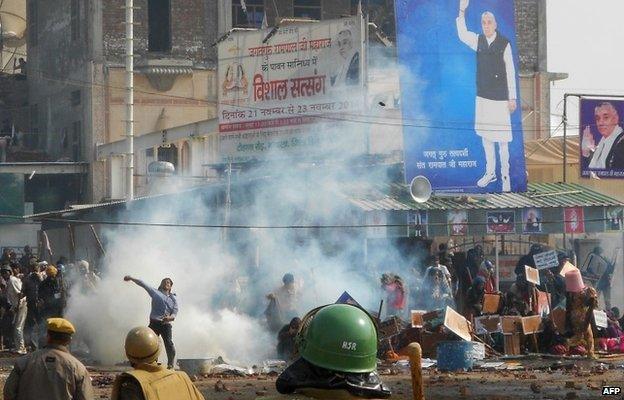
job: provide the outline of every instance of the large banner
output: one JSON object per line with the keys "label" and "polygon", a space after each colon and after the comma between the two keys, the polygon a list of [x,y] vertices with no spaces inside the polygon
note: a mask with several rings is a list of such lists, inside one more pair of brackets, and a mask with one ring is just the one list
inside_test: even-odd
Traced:
{"label": "large banner", "polygon": [[401,86],[404,138],[405,173],[408,182],[417,175],[424,175],[430,180],[434,190],[453,192],[489,192],[526,191],[526,175],[521,117],[521,101],[519,95],[517,74],[518,64],[513,1],[489,0],[413,0],[396,2],[399,61],[401,65]]}
{"label": "large banner", "polygon": [[624,101],[609,99],[593,99],[581,98],[580,105],[580,153],[581,177],[587,177],[596,176],[602,178],[624,178],[624,132],[622,126],[622,116],[624,116]]}
{"label": "large banner", "polygon": [[[364,38],[363,20],[361,16],[336,20],[288,25],[275,30],[271,28],[245,32],[234,32],[225,40],[219,44],[218,53],[219,57],[218,72],[220,149],[223,161],[243,162],[252,159],[263,159],[274,155],[321,151],[335,143],[337,138],[325,134],[339,123],[362,111],[364,100],[363,82]],[[312,128],[310,124],[322,124]]]}

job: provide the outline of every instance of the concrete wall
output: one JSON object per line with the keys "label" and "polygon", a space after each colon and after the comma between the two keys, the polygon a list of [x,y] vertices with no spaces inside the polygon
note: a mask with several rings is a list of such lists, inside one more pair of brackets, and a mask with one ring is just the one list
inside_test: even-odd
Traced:
{"label": "concrete wall", "polygon": [[20,253],[21,249],[26,245],[28,245],[32,248],[37,248],[38,244],[38,240],[37,233],[40,228],[40,224],[0,224],[0,248],[9,247],[13,248]]}

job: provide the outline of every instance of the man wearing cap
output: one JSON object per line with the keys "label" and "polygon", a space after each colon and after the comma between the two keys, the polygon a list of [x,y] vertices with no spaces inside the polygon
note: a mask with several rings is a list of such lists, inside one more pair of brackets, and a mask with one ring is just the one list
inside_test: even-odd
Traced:
{"label": "man wearing cap", "polygon": [[193,384],[187,374],[181,371],[174,371],[163,367],[157,362],[160,351],[158,336],[149,327],[138,327],[133,329],[127,334],[125,342],[125,351],[133,369],[123,373],[117,377],[113,385],[112,400],[204,400],[203,396]]}
{"label": "man wearing cap", "polygon": [[61,317],[63,312],[64,296],[60,280],[57,278],[58,274],[57,268],[50,264],[46,269],[46,277],[40,285],[38,294],[41,305],[41,314],[43,319],[54,317]]}
{"label": "man wearing cap", "polygon": [[10,306],[10,312],[12,316],[14,329],[13,340],[15,350],[19,354],[26,354],[26,351],[24,341],[24,329],[27,312],[27,306],[26,299],[22,293],[22,281],[14,275],[12,270],[9,266],[5,266],[0,269],[0,274],[7,284],[7,300]]}
{"label": "man wearing cap", "polygon": [[15,362],[14,367],[6,381],[3,392],[5,400],[92,400],[94,396],[89,373],[83,364],[70,354],[68,349],[75,330],[71,322],[61,318],[50,318],[47,322],[47,347],[20,358]]}
{"label": "man wearing cap", "polygon": [[175,293],[170,292],[174,281],[167,277],[162,280],[158,289],[151,287],[141,280],[125,275],[124,280],[133,282],[146,290],[151,298],[151,304],[150,321],[149,326],[158,336],[162,336],[164,343],[168,361],[168,368],[174,369],[175,347],[172,338],[172,327],[171,323],[175,320],[178,310],[178,306]]}
{"label": "man wearing cap", "polygon": [[593,315],[593,311],[597,306],[597,294],[594,288],[585,286],[580,272],[577,268],[565,273],[566,295],[566,329],[570,338],[568,342],[571,354],[582,355],[586,355],[590,358],[595,358],[594,349],[594,341],[591,323]]}

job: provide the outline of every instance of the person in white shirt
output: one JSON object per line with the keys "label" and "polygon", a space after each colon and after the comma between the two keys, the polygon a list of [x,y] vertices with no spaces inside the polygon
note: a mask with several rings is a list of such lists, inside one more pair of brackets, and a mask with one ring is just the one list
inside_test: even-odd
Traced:
{"label": "person in white shirt", "polygon": [[584,127],[581,148],[582,156],[589,161],[588,169],[603,169],[624,170],[624,131],[619,124],[619,116],[618,112],[611,102],[602,102],[595,108],[594,112],[596,127],[602,137],[597,145],[589,125]]}
{"label": "person in white shirt", "polygon": [[18,354],[26,354],[24,338],[24,328],[28,309],[27,308],[26,298],[22,295],[22,281],[13,275],[10,267],[5,266],[0,269],[0,274],[7,284],[7,300],[11,308],[10,310],[13,316],[14,332],[14,348]]}
{"label": "person in white shirt", "polygon": [[517,109],[516,94],[516,73],[514,65],[510,41],[497,30],[497,23],[494,15],[490,11],[482,13],[481,20],[483,34],[477,34],[467,30],[465,19],[465,11],[469,4],[469,0],[459,0],[459,15],[456,21],[458,36],[461,41],[476,52],[477,70],[477,92],[475,112],[475,131],[482,139],[486,160],[485,173],[477,182],[477,187],[484,188],[497,180],[496,167],[496,144],[498,144],[500,163],[500,174],[502,182],[502,191],[507,192],[511,191],[509,155],[508,144],[513,140],[510,115]]}

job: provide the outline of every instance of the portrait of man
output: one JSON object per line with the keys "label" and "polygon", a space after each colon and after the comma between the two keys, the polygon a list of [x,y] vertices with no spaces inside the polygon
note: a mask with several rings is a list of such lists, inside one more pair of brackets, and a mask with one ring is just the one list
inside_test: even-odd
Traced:
{"label": "portrait of man", "polygon": [[605,213],[606,219],[605,217],[606,229],[608,231],[621,231],[624,226],[624,208],[615,207],[605,209]]}
{"label": "portrait of man", "polygon": [[564,208],[564,217],[565,233],[573,234],[577,233],[584,233],[585,230],[584,225],[584,212],[582,207],[573,207],[569,208]]}
{"label": "portrait of man", "polygon": [[457,33],[459,40],[466,45],[476,53],[476,81],[477,91],[475,103],[475,131],[481,139],[485,155],[485,173],[475,184],[480,188],[484,188],[497,181],[496,160],[496,146],[500,162],[500,175],[502,192],[507,192],[511,191],[509,153],[509,144],[513,139],[512,135],[511,114],[517,110],[516,91],[516,73],[510,40],[497,30],[496,18],[492,12],[486,11],[481,16],[482,34],[468,31],[465,18],[465,14],[471,0],[459,0],[459,15],[456,20]]}
{"label": "portrait of man", "polygon": [[534,208],[523,209],[523,216],[522,220],[523,224],[523,233],[542,233],[542,213],[540,209]]}
{"label": "portrait of man", "polygon": [[487,218],[487,233],[511,233],[515,232],[515,215],[513,211],[495,211],[493,212],[487,212],[486,216]]}
{"label": "portrait of man", "polygon": [[335,40],[335,45],[338,51],[338,56],[336,59],[334,71],[330,74],[330,83],[332,87],[340,85],[357,85],[360,81],[360,55],[353,43],[354,39],[352,32],[348,29],[344,29],[339,32]]}
{"label": "portrait of man", "polygon": [[610,102],[601,102],[594,108],[595,129],[600,133],[600,140],[597,142],[590,125],[585,125],[582,135],[581,148],[581,154],[585,161],[589,163],[587,169],[594,170],[606,169],[611,170],[624,170],[624,131],[620,124],[619,114],[615,106]]}

